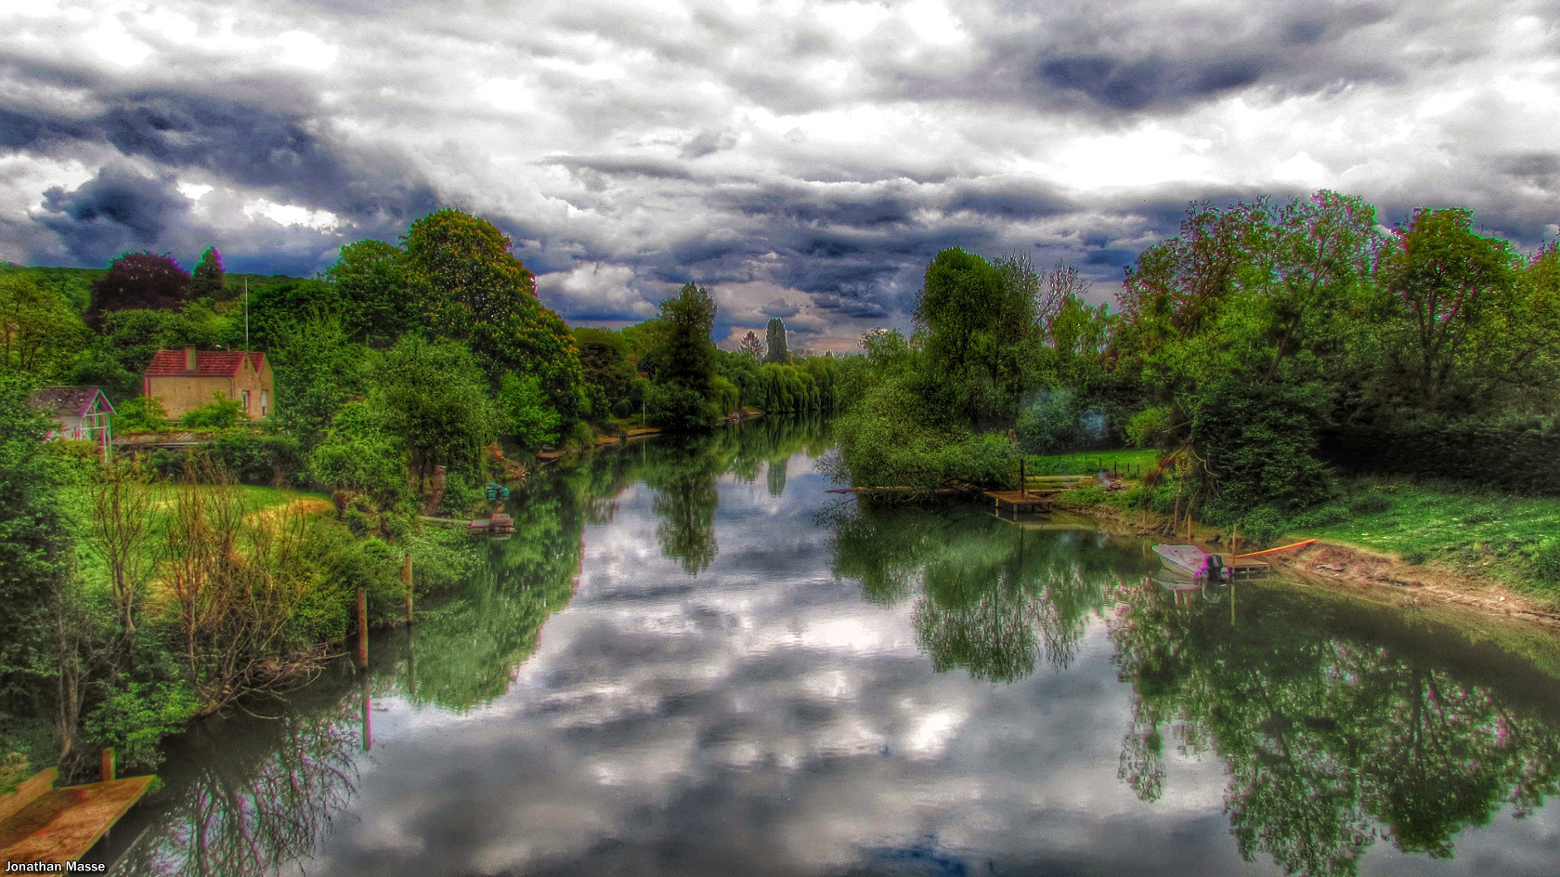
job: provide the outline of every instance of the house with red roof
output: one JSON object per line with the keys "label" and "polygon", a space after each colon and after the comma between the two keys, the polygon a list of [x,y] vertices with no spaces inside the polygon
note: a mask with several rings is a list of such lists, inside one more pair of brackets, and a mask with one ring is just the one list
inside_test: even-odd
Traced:
{"label": "house with red roof", "polygon": [[143,395],[159,399],[170,418],[176,418],[213,401],[213,394],[241,403],[243,412],[253,420],[270,416],[274,406],[274,387],[271,367],[264,353],[257,351],[198,351],[192,346],[181,350],[158,350],[143,374]]}

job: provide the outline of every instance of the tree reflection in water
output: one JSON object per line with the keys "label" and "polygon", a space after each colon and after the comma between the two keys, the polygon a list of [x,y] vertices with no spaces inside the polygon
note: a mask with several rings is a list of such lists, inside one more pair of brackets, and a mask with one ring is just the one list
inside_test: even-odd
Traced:
{"label": "tree reflection in water", "polygon": [[[1119,776],[1145,801],[1156,800],[1165,781],[1164,735],[1170,733],[1184,754],[1217,753],[1230,777],[1224,801],[1242,856],[1268,855],[1289,874],[1353,875],[1363,852],[1384,837],[1400,850],[1448,858],[1458,829],[1487,822],[1495,810],[1508,804],[1519,818],[1560,788],[1560,720],[1526,704],[1543,703],[1545,698],[1513,700],[1513,692],[1547,686],[1552,704],[1556,681],[1529,669],[1522,681],[1467,681],[1468,667],[1454,667],[1443,656],[1469,648],[1451,631],[1431,631],[1380,610],[1303,598],[1276,586],[1242,585],[1238,613],[1196,601],[1178,608],[1152,584],[1125,592],[1109,627],[1122,680],[1132,683],[1136,696],[1131,726],[1124,738]],[[1398,642],[1391,644],[1390,627],[1399,627]],[[1362,618],[1379,626],[1361,632]],[[1472,666],[1495,662],[1482,656]]]}
{"label": "tree reflection in water", "polygon": [[[274,717],[230,720],[218,738],[199,723],[187,736],[192,752],[171,760],[164,774],[168,791],[155,797],[153,825],[124,855],[114,873],[125,875],[220,875],[226,877],[269,874],[313,850],[330,826],[332,817],[355,795],[355,771],[352,753],[359,741],[358,701],[350,672],[337,672],[311,686],[307,695],[287,703],[288,711]],[[220,757],[207,750],[220,746]]]}
{"label": "tree reflection in water", "polygon": [[918,644],[930,655],[938,672],[958,667],[980,680],[1014,682],[1033,673],[1041,655],[1053,669],[1063,669],[1074,659],[1089,617],[1100,608],[1105,593],[1117,586],[1122,571],[1142,562],[1131,551],[1095,532],[1082,529],[1031,529],[960,507],[939,514],[864,503],[844,503],[825,517],[834,528],[835,571],[841,578],[859,580],[867,600],[896,603],[921,586],[914,621]]}

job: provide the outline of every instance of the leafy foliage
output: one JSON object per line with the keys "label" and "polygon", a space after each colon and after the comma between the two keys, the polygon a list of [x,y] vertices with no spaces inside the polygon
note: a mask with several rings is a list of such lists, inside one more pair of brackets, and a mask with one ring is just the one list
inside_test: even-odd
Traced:
{"label": "leafy foliage", "polygon": [[88,312],[89,323],[97,323],[107,312],[137,309],[167,310],[176,308],[188,299],[188,287],[192,277],[180,267],[170,254],[155,254],[148,252],[126,253],[111,262],[107,274],[92,285],[91,307]]}

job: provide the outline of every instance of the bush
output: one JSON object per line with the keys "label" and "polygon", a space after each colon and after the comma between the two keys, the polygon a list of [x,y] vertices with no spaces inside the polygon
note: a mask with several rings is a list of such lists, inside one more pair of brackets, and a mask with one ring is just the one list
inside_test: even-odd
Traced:
{"label": "bush", "polygon": [[709,430],[720,419],[720,415],[699,392],[679,384],[671,383],[653,383],[648,386],[646,399],[647,411],[650,422],[660,428],[674,432],[692,432]]}
{"label": "bush", "polygon": [[636,407],[630,399],[623,399],[616,403],[612,409],[612,415],[620,419],[627,419],[635,413]]}
{"label": "bush", "polygon": [[244,484],[280,487],[297,479],[303,467],[301,455],[297,442],[290,437],[278,435],[237,434],[220,437],[209,446],[208,451],[212,458]]}
{"label": "bush", "polygon": [[1313,455],[1316,445],[1312,427],[1314,420],[1307,400],[1298,389],[1256,385],[1228,377],[1208,389],[1192,420],[1197,449],[1218,494],[1217,503],[1209,503],[1231,519],[1246,509],[1270,509],[1282,517],[1326,502],[1335,493],[1331,479],[1323,464]]}
{"label": "bush", "polygon": [[181,419],[181,425],[189,429],[198,430],[220,430],[232,428],[238,424],[241,419],[246,419],[241,401],[225,399],[219,392],[213,390],[213,401],[186,413]]}
{"label": "bush", "polygon": [[1141,448],[1149,448],[1157,446],[1169,433],[1172,422],[1172,411],[1167,407],[1152,407],[1139,412],[1132,417],[1127,427],[1127,435],[1133,446]]}
{"label": "bush", "polygon": [[1248,511],[1238,522],[1242,539],[1260,545],[1270,544],[1289,529],[1288,524],[1281,513],[1269,506]]}
{"label": "bush", "polygon": [[113,422],[114,433],[125,434],[158,431],[166,427],[169,422],[167,413],[159,398],[142,396],[126,401],[117,407]]}

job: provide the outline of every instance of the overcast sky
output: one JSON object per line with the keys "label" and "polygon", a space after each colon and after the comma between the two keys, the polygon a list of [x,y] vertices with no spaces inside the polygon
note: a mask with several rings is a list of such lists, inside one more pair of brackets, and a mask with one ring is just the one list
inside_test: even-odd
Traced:
{"label": "overcast sky", "polygon": [[687,279],[710,286],[720,307],[717,339],[783,316],[795,347],[842,348],[872,325],[906,326],[924,265],[938,249],[957,244],[989,256],[1027,252],[1043,267],[1065,258],[1094,277],[1094,299],[1107,299],[1140,249],[1174,232],[1189,200],[1300,196],[1324,187],[1368,198],[1390,225],[1418,206],[1472,206],[1480,226],[1532,249],[1560,222],[1560,15],[1554,2],[1264,2],[912,0],[877,2],[626,2],[622,0],[219,2],[120,3],[25,0],[0,13],[0,258],[27,264],[102,266],[123,250],[171,251],[188,268],[213,243],[230,270],[307,275],[331,264],[341,244],[369,236],[394,241],[412,219],[447,204],[484,216],[512,235],[545,300],[573,324],[641,319]]}

